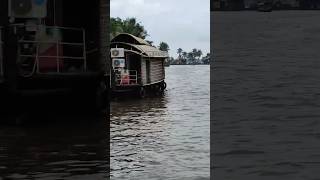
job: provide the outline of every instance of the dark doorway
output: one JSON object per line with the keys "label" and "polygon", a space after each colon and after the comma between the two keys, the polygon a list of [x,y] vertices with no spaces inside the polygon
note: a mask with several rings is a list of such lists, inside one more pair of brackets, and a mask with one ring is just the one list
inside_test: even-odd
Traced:
{"label": "dark doorway", "polygon": [[141,72],[141,56],[133,53],[134,54],[129,54],[127,57],[127,68],[129,71],[130,69],[129,74],[132,80],[130,83],[140,83],[140,80],[138,80],[142,78],[140,78]]}

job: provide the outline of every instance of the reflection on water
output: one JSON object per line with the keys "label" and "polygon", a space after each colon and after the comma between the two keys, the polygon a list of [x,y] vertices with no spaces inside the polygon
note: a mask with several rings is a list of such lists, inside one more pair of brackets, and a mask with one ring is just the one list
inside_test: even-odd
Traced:
{"label": "reflection on water", "polygon": [[119,100],[111,103],[111,179],[209,179],[209,77],[209,66],[171,66],[166,69],[166,80],[168,87],[163,97],[152,97],[143,99]]}
{"label": "reflection on water", "polygon": [[59,179],[82,180],[94,179],[101,180],[109,178],[108,170],[109,158],[109,136],[108,121],[104,118],[100,118],[88,116],[76,117],[59,117],[55,114],[54,118],[52,112],[43,113],[43,114],[26,118],[27,122],[21,125],[5,125],[1,124],[0,129],[0,180],[4,179],[33,180],[55,180]]}

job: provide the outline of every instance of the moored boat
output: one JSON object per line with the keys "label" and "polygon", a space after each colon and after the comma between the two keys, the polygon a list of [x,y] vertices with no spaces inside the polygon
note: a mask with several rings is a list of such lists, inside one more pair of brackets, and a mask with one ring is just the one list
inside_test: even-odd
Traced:
{"label": "moored boat", "polygon": [[112,91],[115,92],[129,91],[138,93],[140,97],[144,97],[147,91],[152,91],[158,93],[162,93],[166,89],[165,76],[165,61],[168,57],[168,53],[160,50],[155,47],[150,45],[149,43],[142,39],[134,36],[130,34],[123,33],[115,37],[111,42],[111,61],[112,59],[111,85]]}

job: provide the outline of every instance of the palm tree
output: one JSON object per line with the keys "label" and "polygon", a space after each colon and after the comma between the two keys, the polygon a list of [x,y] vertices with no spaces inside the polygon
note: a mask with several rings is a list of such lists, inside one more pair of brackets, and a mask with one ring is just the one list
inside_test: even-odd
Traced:
{"label": "palm tree", "polygon": [[198,61],[200,64],[200,59],[203,54],[201,50],[199,50],[201,49],[197,50],[196,56],[198,57]]}
{"label": "palm tree", "polygon": [[200,58],[202,55],[202,51],[199,49],[194,48],[193,50],[192,48],[192,52],[190,52],[193,56],[193,63],[196,64],[200,62]]}
{"label": "palm tree", "polygon": [[111,21],[111,28],[110,37],[111,39],[118,35],[118,34],[123,32],[122,25],[122,20],[119,18],[111,18],[110,23]]}
{"label": "palm tree", "polygon": [[169,45],[167,43],[163,42],[162,41],[159,45],[159,50],[168,52],[170,49],[169,50]]}
{"label": "palm tree", "polygon": [[210,64],[210,53],[206,53],[208,54],[204,57],[202,59],[203,64]]}
{"label": "palm tree", "polygon": [[188,53],[184,51],[183,50],[182,55],[185,60],[187,57],[187,55]]}
{"label": "palm tree", "polygon": [[193,50],[192,48],[192,52],[195,56],[196,55],[198,51],[195,47]]}
{"label": "palm tree", "polygon": [[184,51],[182,53],[183,60],[182,64],[186,64],[187,57],[188,53]]}
{"label": "palm tree", "polygon": [[144,39],[148,36],[147,32],[141,24],[137,22],[135,18],[128,18],[124,20],[123,20],[119,18],[111,18],[111,32],[110,34],[111,38],[112,38],[121,33],[128,33],[141,38]]}
{"label": "palm tree", "polygon": [[187,52],[187,56],[188,64],[195,64],[195,55],[193,51],[188,53]]}
{"label": "palm tree", "polygon": [[145,39],[148,34],[147,33],[143,26],[139,23],[137,23],[135,18],[129,18],[125,19],[122,23],[123,32],[128,33],[141,38],[144,39]]}
{"label": "palm tree", "polygon": [[181,53],[183,52],[182,48],[178,48],[177,51],[178,56],[179,54],[179,59],[181,59]]}

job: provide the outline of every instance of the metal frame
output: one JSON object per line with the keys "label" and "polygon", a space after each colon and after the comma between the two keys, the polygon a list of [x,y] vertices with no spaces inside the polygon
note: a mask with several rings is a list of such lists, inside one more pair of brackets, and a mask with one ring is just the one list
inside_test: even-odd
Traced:
{"label": "metal frame", "polygon": [[[129,74],[130,75],[126,75],[119,73],[121,74],[116,74],[115,77],[115,81],[117,86],[134,86],[139,85],[138,82],[138,74],[136,70],[127,70]],[[123,80],[125,76],[129,76],[128,82],[124,82]]]}
{"label": "metal frame", "polygon": [[[77,60],[83,60],[83,71],[86,72],[87,70],[86,48],[85,41],[86,35],[84,29],[72,28],[65,27],[38,25],[39,26],[33,25],[30,27],[36,27],[38,32],[40,26],[46,28],[51,28],[59,30],[64,30],[81,31],[82,33],[82,41],[81,43],[77,43],[65,42],[59,40],[57,41],[38,41],[26,40],[22,39],[18,41],[18,43],[19,47],[24,44],[32,44],[35,48],[36,46],[36,52],[33,54],[21,54],[21,52],[19,48],[18,54],[18,58],[25,57],[35,58],[34,66],[32,71],[31,73],[27,75],[23,75],[26,77],[33,76],[35,73],[40,74],[45,74],[47,73],[42,73],[39,64],[40,63],[39,59],[44,58],[49,58],[56,59],[56,72],[53,72],[58,74],[61,73],[60,65],[62,59]],[[67,45],[77,47],[78,45],[82,49],[82,53],[81,56],[63,56],[65,55],[60,56],[60,54],[59,50],[61,46],[66,45]],[[42,44],[51,44],[55,45],[56,49],[56,56],[41,56],[39,53],[39,48]],[[28,25],[20,24],[15,24],[14,27],[15,32],[16,32],[18,26],[25,28],[29,26]]]}

